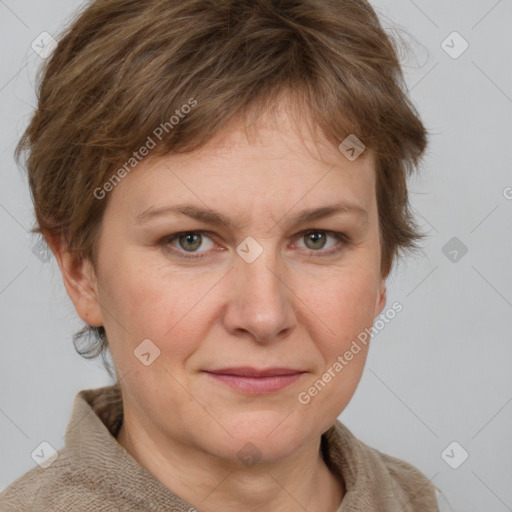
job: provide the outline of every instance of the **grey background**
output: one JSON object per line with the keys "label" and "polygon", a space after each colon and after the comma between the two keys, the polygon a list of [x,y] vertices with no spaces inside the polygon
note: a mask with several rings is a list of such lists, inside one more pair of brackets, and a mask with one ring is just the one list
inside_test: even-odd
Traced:
{"label": "grey background", "polygon": [[[414,53],[403,54],[407,82],[412,98],[433,138],[419,176],[410,182],[411,201],[422,227],[430,233],[423,251],[395,269],[388,283],[388,308],[395,300],[403,303],[403,311],[374,338],[365,373],[353,399],[340,418],[361,440],[382,451],[413,463],[444,491],[454,511],[512,511],[512,373],[509,366],[512,359],[512,198],[512,143],[512,71],[511,39],[512,4],[510,0],[444,1],[381,0],[372,2],[386,27],[393,32],[406,32]],[[86,362],[75,353],[71,337],[81,324],[65,292],[56,262],[42,263],[31,251],[36,240],[28,232],[34,220],[26,177],[14,164],[12,153],[35,102],[34,88],[35,70],[43,60],[31,48],[32,41],[44,30],[57,36],[81,3],[70,0],[0,0],[0,32],[2,63],[0,73],[0,143],[1,165],[0,210],[1,263],[0,268],[0,491],[35,464],[29,455],[43,440],[60,449],[75,394],[82,389],[102,386],[111,383],[100,362]],[[456,59],[447,54],[440,43],[455,30],[469,43],[469,48]],[[440,455],[455,440],[470,456],[458,469],[452,469]],[[453,236],[468,248],[464,256],[458,247],[457,261],[451,261],[453,247],[443,248]],[[454,464],[462,452],[457,446],[448,459]],[[447,41],[453,52],[461,48],[459,40]]]}

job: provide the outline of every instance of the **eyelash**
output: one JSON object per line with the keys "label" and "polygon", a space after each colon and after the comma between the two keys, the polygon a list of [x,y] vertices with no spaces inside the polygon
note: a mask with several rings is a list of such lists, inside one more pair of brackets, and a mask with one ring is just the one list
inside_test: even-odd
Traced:
{"label": "eyelash", "polygon": [[[337,246],[326,251],[320,251],[309,250],[312,256],[317,257],[325,257],[334,255],[341,251],[344,247],[350,243],[350,238],[344,233],[318,229],[311,229],[300,232],[296,237],[297,241],[308,234],[315,233],[321,233],[326,234],[338,239],[342,244],[341,246]],[[210,232],[202,230],[197,231],[186,231],[172,234],[165,237],[161,240],[160,245],[167,247],[174,241],[181,236],[191,234],[207,235],[211,239]],[[178,255],[178,257],[191,260],[194,259],[200,259],[206,257],[206,255],[202,253],[201,255],[197,254],[192,255],[193,253],[189,254],[172,248],[172,252]]]}

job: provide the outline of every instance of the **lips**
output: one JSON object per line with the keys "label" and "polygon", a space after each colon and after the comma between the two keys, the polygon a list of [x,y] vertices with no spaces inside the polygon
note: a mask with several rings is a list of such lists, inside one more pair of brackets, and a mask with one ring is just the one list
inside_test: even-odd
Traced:
{"label": "lips", "polygon": [[220,384],[225,385],[240,392],[248,394],[261,394],[275,392],[280,390],[290,385],[301,377],[306,372],[297,369],[277,367],[261,369],[250,367],[231,367],[204,371],[207,375]]}
{"label": "lips", "polygon": [[287,375],[291,375],[301,373],[303,373],[302,370],[286,368],[276,368],[258,369],[250,367],[237,367],[233,368],[226,368],[211,370],[207,370],[208,373],[227,375],[232,375],[246,377],[255,377],[253,378],[263,377]]}

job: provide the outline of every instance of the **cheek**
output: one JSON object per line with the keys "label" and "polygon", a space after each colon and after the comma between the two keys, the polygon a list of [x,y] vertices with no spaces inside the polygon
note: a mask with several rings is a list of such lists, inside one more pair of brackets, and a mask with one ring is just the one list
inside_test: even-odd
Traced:
{"label": "cheek", "polygon": [[102,293],[101,302],[108,311],[104,316],[105,322],[112,333],[112,344],[122,345],[124,351],[129,340],[131,352],[143,339],[150,339],[165,353],[172,344],[173,359],[179,360],[195,349],[193,340],[199,340],[206,327],[211,314],[211,299],[209,293],[219,278],[195,276],[191,273],[176,271],[170,272],[165,269],[152,267],[150,262],[146,265],[142,263],[144,259],[135,257],[119,259],[109,273],[105,272],[108,277],[102,284]]}
{"label": "cheek", "polygon": [[318,373],[301,389],[302,394],[299,398],[300,407],[309,407],[312,415],[325,421],[324,427],[327,428],[348,404],[353,396],[363,373],[369,347],[368,343],[361,341],[361,334],[371,327],[374,321],[373,314],[377,295],[376,291],[377,283],[375,279],[369,272],[345,274],[324,287],[325,293],[316,292],[309,303],[311,316],[307,323],[316,326],[316,336],[312,330],[311,335],[321,355],[322,365],[316,369]]}
{"label": "cheek", "polygon": [[323,281],[321,287],[309,287],[304,291],[311,314],[324,324],[327,331],[333,338],[335,342],[335,348],[339,348],[341,344],[348,342],[362,330],[373,323],[373,316],[377,294],[378,281],[372,273],[361,269],[354,269],[350,271],[345,270],[333,275],[327,280]]}
{"label": "cheek", "polygon": [[377,293],[378,280],[377,275],[366,267],[354,267],[349,272],[347,268],[334,279],[324,285],[325,293],[315,292],[312,308],[313,313],[329,328],[322,330],[327,334],[321,339],[317,339],[316,345],[322,353],[323,367],[315,378],[303,390],[303,398],[311,401],[310,406],[326,419],[327,426],[349,403],[361,378],[365,365],[369,344],[361,341],[360,335],[373,324],[374,319],[373,315]]}

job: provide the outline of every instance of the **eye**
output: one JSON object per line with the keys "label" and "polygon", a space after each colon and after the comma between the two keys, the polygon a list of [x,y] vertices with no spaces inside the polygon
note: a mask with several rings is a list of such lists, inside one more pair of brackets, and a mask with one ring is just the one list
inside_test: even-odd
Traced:
{"label": "eye", "polygon": [[[160,243],[167,251],[171,251],[180,258],[198,259],[206,256],[208,252],[214,248],[215,244],[207,231],[187,231],[177,233],[164,237]],[[299,233],[299,241],[305,240],[305,248],[309,250],[309,254],[315,256],[327,256],[335,254],[342,250],[350,241],[348,236],[343,233],[334,232],[322,230],[310,230]],[[329,238],[339,243],[328,244]]]}
{"label": "eye", "polygon": [[[323,230],[309,230],[300,234],[299,242],[300,241],[304,240],[306,248],[316,253],[320,253],[319,256],[324,255],[328,255],[336,253],[341,250],[345,243],[348,243],[348,237],[343,233],[332,232]],[[340,243],[336,244],[332,244],[328,247],[328,239],[330,238]],[[322,250],[326,248],[327,244],[327,250]]]}
{"label": "eye", "polygon": [[[203,231],[190,231],[186,232],[177,233],[165,237],[162,243],[166,246],[171,246],[173,251],[177,252],[181,256],[185,258],[201,258],[203,252],[206,252],[214,247],[214,244],[210,237]],[[199,251],[197,250],[202,247],[206,251]],[[200,252],[201,255],[196,255],[198,256],[192,254]]]}

